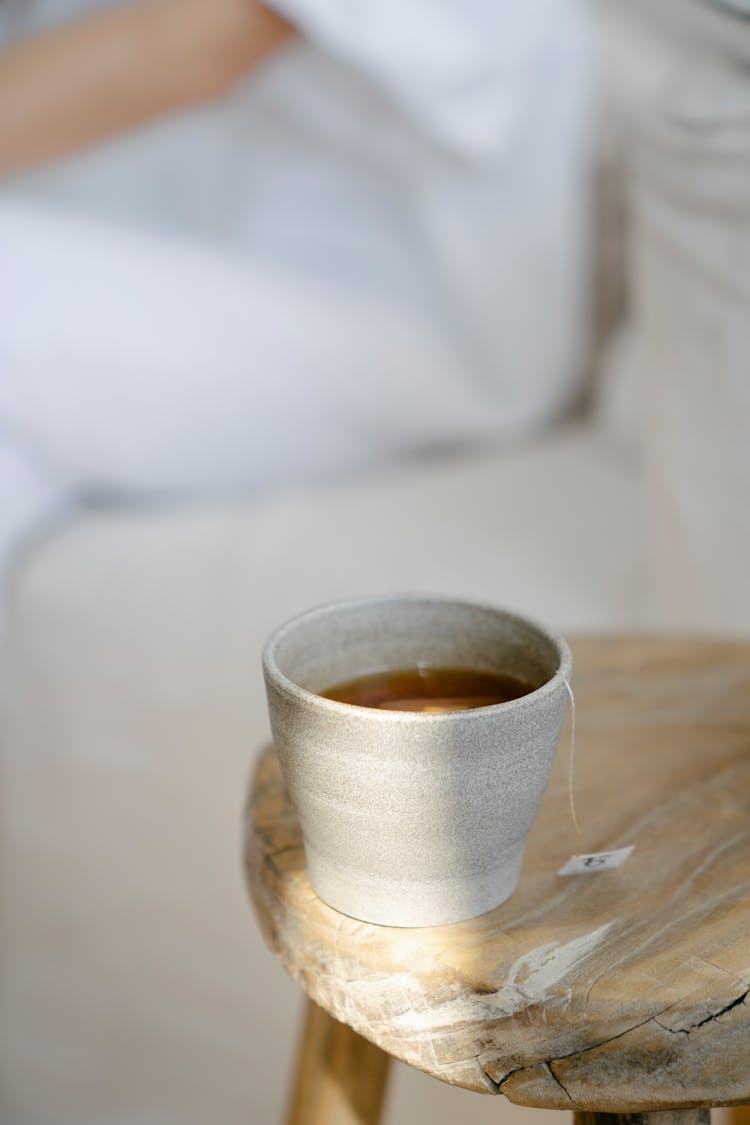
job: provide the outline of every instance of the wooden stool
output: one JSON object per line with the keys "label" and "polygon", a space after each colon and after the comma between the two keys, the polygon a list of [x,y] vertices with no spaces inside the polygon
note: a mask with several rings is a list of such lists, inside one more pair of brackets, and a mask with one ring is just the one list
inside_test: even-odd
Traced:
{"label": "wooden stool", "polygon": [[[489,914],[455,925],[412,930],[373,926],[341,915],[316,898],[308,882],[298,826],[285,794],[277,759],[269,750],[258,762],[248,809],[245,859],[252,898],[268,943],[311,1000],[289,1121],[297,1125],[374,1125],[378,1121],[390,1055],[465,1089],[504,1095],[520,1105],[575,1110],[581,1125],[593,1125],[593,1116],[661,1113],[659,1121],[707,1122],[709,1107],[750,1102],[750,647],[739,643],[658,639],[584,640],[574,645],[577,709],[576,804],[585,837],[582,845],[572,830],[567,791],[567,748],[563,738],[544,805],[529,838],[520,886],[510,900]],[[594,875],[559,877],[556,872],[574,851],[606,850],[633,843],[637,849],[620,869]]]}

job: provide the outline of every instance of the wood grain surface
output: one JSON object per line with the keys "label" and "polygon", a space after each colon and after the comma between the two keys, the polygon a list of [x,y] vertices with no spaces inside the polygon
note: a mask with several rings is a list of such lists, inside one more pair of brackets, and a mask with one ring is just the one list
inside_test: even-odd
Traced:
{"label": "wood grain surface", "polygon": [[[522,1105],[620,1113],[750,1102],[750,646],[727,642],[635,638],[582,640],[573,645],[577,707],[576,802],[584,840],[573,830],[567,798],[567,734],[561,742],[550,786],[528,842],[521,883],[511,899],[490,914],[449,926],[411,930],[373,926],[341,915],[317,899],[307,880],[299,830],[285,793],[277,760],[269,749],[258,760],[247,809],[245,856],[250,891],[267,941],[292,976],[316,1003],[394,1056],[454,1085],[504,1095]],[[555,872],[572,853],[616,848],[634,843],[634,854],[619,870],[561,879]]]}
{"label": "wood grain surface", "polygon": [[320,1007],[309,1001],[306,1015],[296,1072],[296,1078],[286,1125],[376,1125],[380,1122],[390,1063],[390,1056],[340,1022],[333,1019]]}

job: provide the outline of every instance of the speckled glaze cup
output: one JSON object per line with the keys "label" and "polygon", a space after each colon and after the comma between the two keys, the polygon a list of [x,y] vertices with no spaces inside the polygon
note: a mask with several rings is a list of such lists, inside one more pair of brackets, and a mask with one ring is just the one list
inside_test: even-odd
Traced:
{"label": "speckled glaze cup", "polygon": [[[536,622],[498,608],[433,597],[398,595],[340,602],[312,610],[280,627],[267,642],[263,660],[273,735],[290,797],[301,824],[310,881],[317,894],[338,911],[367,922],[408,927],[448,924],[486,912],[510,897],[518,883],[525,841],[546,787],[564,718],[572,661],[565,639]],[[512,673],[536,685],[534,691],[509,702],[470,710],[435,713],[378,710],[329,700],[316,693],[356,676],[421,664]]]}

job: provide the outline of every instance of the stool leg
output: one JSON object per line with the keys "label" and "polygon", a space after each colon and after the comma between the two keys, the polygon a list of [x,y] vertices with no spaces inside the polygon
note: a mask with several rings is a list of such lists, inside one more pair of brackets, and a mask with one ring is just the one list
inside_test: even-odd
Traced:
{"label": "stool leg", "polygon": [[390,1056],[345,1025],[335,1020],[310,1000],[308,1004],[302,1039],[298,1056],[294,1090],[286,1125],[379,1125],[390,1061]]}
{"label": "stool leg", "polygon": [[710,1109],[706,1108],[683,1110],[670,1110],[640,1113],[603,1113],[583,1111],[574,1113],[574,1125],[710,1125]]}

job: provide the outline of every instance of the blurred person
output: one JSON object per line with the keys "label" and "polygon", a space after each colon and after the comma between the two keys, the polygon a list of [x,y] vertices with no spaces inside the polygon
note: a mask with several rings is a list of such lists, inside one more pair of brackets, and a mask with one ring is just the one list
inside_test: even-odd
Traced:
{"label": "blurred person", "polygon": [[[267,487],[347,472],[444,443],[523,435],[555,418],[576,393],[585,323],[588,95],[586,26],[577,0],[539,0],[535,3],[368,0],[353,12],[320,0],[153,0],[97,11],[7,44],[0,54],[0,171],[9,183],[0,201],[0,557],[42,520],[88,497],[137,499]],[[145,123],[221,98],[234,104],[236,129],[195,210],[212,217],[212,239],[182,204],[201,168],[190,164],[190,132],[163,203],[166,232],[44,205],[20,176]],[[137,174],[126,181],[138,194]]]}

